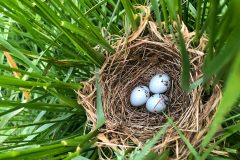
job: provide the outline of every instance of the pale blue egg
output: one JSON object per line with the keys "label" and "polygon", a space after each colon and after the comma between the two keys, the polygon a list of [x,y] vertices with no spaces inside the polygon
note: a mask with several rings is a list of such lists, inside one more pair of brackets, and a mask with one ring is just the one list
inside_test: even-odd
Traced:
{"label": "pale blue egg", "polygon": [[150,92],[148,87],[147,86],[141,85],[142,86],[138,86],[133,89],[131,93],[130,100],[131,105],[137,107],[144,105],[146,103],[150,96]]}
{"label": "pale blue egg", "polygon": [[146,103],[146,107],[149,112],[155,113],[159,113],[165,110],[169,102],[169,101],[168,97],[162,94],[155,94],[153,95],[148,99]]}
{"label": "pale blue egg", "polygon": [[163,93],[167,91],[170,87],[171,82],[170,81],[170,76],[169,78],[168,74],[158,74],[151,78],[149,85],[149,88],[152,93]]}

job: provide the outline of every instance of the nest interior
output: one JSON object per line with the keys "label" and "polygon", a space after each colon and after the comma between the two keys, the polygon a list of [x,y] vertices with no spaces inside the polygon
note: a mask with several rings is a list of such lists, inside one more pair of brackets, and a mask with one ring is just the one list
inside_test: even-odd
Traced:
{"label": "nest interior", "polygon": [[167,121],[165,117],[161,114],[148,112],[145,106],[139,107],[135,107],[131,106],[129,101],[131,92],[133,88],[139,85],[144,85],[148,86],[150,80],[155,74],[166,73],[170,75],[171,79],[171,86],[168,92],[164,93],[170,98],[170,103],[167,108],[166,112],[176,123],[185,117],[183,113],[187,111],[191,101],[191,94],[182,91],[180,85],[181,63],[179,55],[173,50],[167,49],[158,45],[151,44],[151,41],[146,41],[144,44],[137,45],[129,50],[127,55],[116,55],[110,59],[110,63],[103,71],[101,75],[102,78],[100,83],[102,87],[103,93],[104,110],[107,122],[107,128],[118,131],[125,131],[129,136],[129,133],[137,139],[143,141],[151,137],[155,131]]}
{"label": "nest interior", "polygon": [[[103,146],[112,147],[117,146],[124,149],[136,145],[142,145],[145,141],[153,136],[156,132],[160,130],[167,120],[162,114],[153,113],[149,113],[144,106],[137,108],[130,105],[130,95],[133,88],[139,85],[144,85],[148,86],[150,80],[153,75],[160,73],[166,73],[170,75],[171,79],[171,88],[164,94],[169,97],[170,103],[165,111],[168,116],[172,118],[177,127],[181,130],[193,146],[198,146],[212,119],[213,115],[221,97],[221,92],[218,86],[216,86],[210,99],[205,104],[201,100],[201,95],[203,90],[201,86],[189,93],[184,92],[180,86],[181,62],[180,53],[170,36],[155,40],[159,35],[150,34],[149,36],[138,38],[127,44],[127,46],[119,45],[117,51],[114,55],[108,56],[99,73],[100,77],[99,83],[101,87],[102,93],[103,108],[106,121],[105,126],[101,128],[101,135],[97,137],[102,141],[96,144],[101,147]],[[95,84],[96,78],[94,77],[85,83],[84,89],[78,92],[79,98],[79,103],[83,105],[85,109],[92,128],[96,127],[97,118],[96,113],[96,88]],[[189,153],[187,147],[173,128],[169,127],[164,135],[155,146],[154,150],[160,152],[169,147],[173,149],[174,157],[178,159],[186,158]],[[188,49],[191,66],[191,72],[190,77],[192,82],[202,77],[201,68],[204,52],[191,48],[187,45]],[[183,29],[182,31],[186,42],[189,43],[189,41],[194,34],[189,34],[188,31]]]}

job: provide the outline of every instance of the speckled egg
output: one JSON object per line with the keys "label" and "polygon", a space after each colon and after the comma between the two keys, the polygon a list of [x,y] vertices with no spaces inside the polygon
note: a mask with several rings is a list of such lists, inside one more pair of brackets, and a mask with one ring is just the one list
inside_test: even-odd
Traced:
{"label": "speckled egg", "polygon": [[153,79],[150,80],[149,87],[149,88],[152,93],[163,93],[167,91],[170,87],[171,81],[170,83],[170,78],[168,74],[164,73],[165,74],[157,74],[151,78]]}
{"label": "speckled egg", "polygon": [[169,104],[169,100],[168,97],[162,94],[155,94],[153,95],[148,99],[146,103],[146,107],[149,112],[155,113],[159,113],[165,110],[168,104]]}
{"label": "speckled egg", "polygon": [[142,85],[135,87],[132,91],[130,97],[130,102],[132,106],[138,107],[144,105],[146,103],[150,96],[150,92],[148,87],[143,85]]}

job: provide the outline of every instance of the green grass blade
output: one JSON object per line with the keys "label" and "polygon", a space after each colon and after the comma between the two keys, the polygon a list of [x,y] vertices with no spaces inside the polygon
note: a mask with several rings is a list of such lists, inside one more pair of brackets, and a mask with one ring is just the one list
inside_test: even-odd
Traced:
{"label": "green grass blade", "polygon": [[184,12],[183,10],[184,13],[182,14],[184,14],[182,20],[183,18],[183,20],[186,26],[187,25],[188,27],[188,22],[189,16],[188,18],[189,6],[189,1],[184,1],[183,8]]}
{"label": "green grass blade", "polygon": [[[114,17],[115,17],[117,12],[119,9],[121,0],[118,0],[116,6],[110,19],[109,23],[107,27],[107,33],[112,25],[112,21],[113,23]],[[106,37],[106,34],[105,35]]]}
{"label": "green grass blade", "polygon": [[218,79],[222,78],[219,76],[224,72],[223,70],[227,68],[229,69],[229,67],[225,67],[228,65],[226,64],[231,64],[230,62],[235,56],[238,52],[239,48],[239,46],[237,42],[239,38],[240,34],[240,24],[238,18],[233,16],[240,14],[239,10],[240,10],[239,5],[240,7],[239,1],[233,0],[235,1],[231,1],[231,2],[226,13],[225,14],[222,18],[223,18],[218,28],[219,34],[216,40],[218,42],[216,45],[216,50],[214,58],[210,61],[210,60],[206,58],[203,68],[204,74],[204,80],[206,81],[210,80],[213,75],[218,74],[217,77]]}
{"label": "green grass blade", "polygon": [[188,140],[178,128],[174,123],[173,120],[164,113],[165,117],[167,118],[169,122],[174,128],[177,132],[181,138],[187,146],[190,151],[194,156],[196,160],[200,160],[200,156],[199,154],[194,148]]}
{"label": "green grass blade", "polygon": [[57,98],[60,100],[58,101],[60,101],[64,104],[74,108],[80,109],[80,110],[84,111],[82,107],[77,104],[79,103],[75,102],[77,101],[71,98],[61,94],[56,91],[55,91],[51,89],[51,90],[49,89],[48,91]]}
{"label": "green grass blade", "polygon": [[203,0],[198,0],[197,3],[197,15],[195,25],[195,31],[196,33],[195,38],[195,42],[197,42],[197,45],[200,39],[200,35],[199,34],[201,26],[201,22],[202,16],[201,18],[202,14],[201,15],[202,11],[202,6]]}
{"label": "green grass blade", "polygon": [[233,65],[227,81],[226,84],[224,91],[223,97],[218,107],[218,109],[216,113],[215,114],[213,121],[210,126],[210,128],[207,134],[203,140],[202,143],[202,147],[206,147],[209,142],[214,135],[217,130],[224,119],[224,116],[230,111],[232,107],[240,96],[240,85],[238,85],[240,81],[239,71],[240,65],[240,50],[239,50],[236,58]]}
{"label": "green grass blade", "polygon": [[[51,125],[55,123],[63,122],[66,120],[54,120],[50,121],[45,121],[39,122],[28,124],[16,126],[10,127],[0,128],[0,131],[6,130],[17,129],[23,128],[26,129],[24,128],[34,126],[45,125],[50,124]],[[33,135],[32,133],[31,137]],[[26,138],[25,140],[27,140]],[[28,140],[30,140],[29,138]]]}
{"label": "green grass blade", "polygon": [[[72,33],[64,29],[61,25],[62,24],[60,18],[44,3],[40,1],[42,0],[35,0],[37,5],[45,16],[60,30],[65,34],[80,51],[94,63],[97,65],[101,65],[103,63],[104,59],[104,57],[100,54],[98,53],[87,44],[86,41],[81,41],[76,37],[72,35]],[[92,27],[92,31],[94,31],[95,30],[93,26],[91,25],[89,21],[86,20],[86,18],[83,18],[83,22]],[[70,3],[70,1],[65,1],[68,3]],[[82,15],[83,14],[79,15],[82,16]],[[98,35],[100,34],[95,34]]]}
{"label": "green grass blade", "polygon": [[158,2],[157,0],[150,0],[151,4],[151,6],[153,9],[154,13],[156,17],[156,21],[160,29],[161,32],[161,19],[159,7]]}
{"label": "green grass blade", "polygon": [[86,12],[85,11],[85,15],[89,14],[93,11],[97,9],[95,8],[97,8],[103,4],[107,2],[107,0],[103,0],[101,1],[96,5],[91,8]]}
{"label": "green grass blade", "polygon": [[160,156],[159,154],[152,151],[151,150],[143,160],[151,160],[149,159],[154,160],[168,160],[169,159],[170,149],[166,149],[165,151],[161,152]]}
{"label": "green grass blade", "polygon": [[178,14],[181,20],[182,20],[182,0],[178,0],[177,5],[178,10]]}
{"label": "green grass blade", "polygon": [[182,71],[181,76],[181,86],[184,90],[188,91],[189,90],[190,82],[190,65],[189,56],[186,47],[185,42],[183,38],[183,36],[180,29],[181,27],[179,22],[178,21],[176,13],[174,6],[175,6],[174,1],[166,1],[166,3],[172,19],[173,20],[177,22],[178,38],[179,47],[181,52]]}
{"label": "green grass blade", "polygon": [[133,8],[132,3],[128,0],[121,0],[123,6],[125,10],[127,17],[129,20],[131,24],[134,31],[137,30],[138,26],[136,21],[135,20],[135,16],[134,12],[135,12]]}
{"label": "green grass blade", "polygon": [[168,121],[154,136],[153,138],[147,141],[143,147],[143,148],[139,153],[138,151],[132,152],[132,155],[130,157],[132,156],[133,158],[131,159],[136,160],[143,159],[148,155],[151,150],[151,149],[157,142],[161,136],[165,133],[167,129],[170,125],[170,124]]}
{"label": "green grass blade", "polygon": [[182,67],[181,80],[181,87],[185,90],[189,90],[190,82],[190,64],[188,52],[187,53],[186,47],[182,34],[180,30],[180,27],[178,27],[179,39],[180,48],[181,54]]}
{"label": "green grass blade", "polygon": [[41,71],[33,64],[31,60],[30,60],[25,56],[17,49],[15,48],[9,43],[5,40],[0,37],[0,48],[3,47],[9,51],[10,51],[10,53],[12,56],[22,60],[24,62],[36,72],[41,73]]}
{"label": "green grass blade", "polygon": [[54,144],[56,145],[46,146],[41,148],[37,148],[31,149],[20,151],[14,151],[5,153],[1,153],[0,155],[0,159],[8,159],[13,158],[24,155],[32,153],[44,151],[48,150],[48,151],[52,149],[58,148],[64,145],[60,144]]}
{"label": "green grass blade", "polygon": [[195,81],[196,82],[191,83],[188,91],[190,92],[197,88],[199,86],[203,83],[203,78],[201,78]]}
{"label": "green grass blade", "polygon": [[164,18],[164,20],[166,28],[166,32],[169,33],[169,20],[167,12],[166,3],[165,5],[165,0],[159,0],[163,14]]}
{"label": "green grass blade", "polygon": [[89,42],[92,42],[96,44],[100,44],[104,47],[110,52],[113,52],[114,51],[106,40],[102,38],[100,40],[99,37],[94,37],[96,36],[92,34],[88,31],[78,27],[68,22],[64,21],[62,21],[61,25],[66,28],[75,33],[89,40]]}
{"label": "green grass blade", "polygon": [[197,17],[197,11],[194,6],[193,6],[191,2],[190,1],[188,6],[189,12],[189,13],[195,20]]}
{"label": "green grass blade", "polygon": [[25,81],[15,78],[8,76],[6,76],[0,75],[0,87],[3,83],[3,85],[10,85],[22,87],[34,87],[32,86],[41,87],[49,87],[50,85],[50,83],[44,83],[32,81]]}
{"label": "green grass blade", "polygon": [[[214,74],[218,74],[224,66],[232,60],[232,58],[236,55],[238,48],[239,50],[238,42],[240,30],[239,28],[237,28],[231,33],[230,33],[229,37],[230,38],[225,41],[225,44],[219,52],[218,55],[216,55],[212,61],[205,61],[203,70],[204,72],[204,81],[208,81]],[[220,62],[222,63],[219,63]]]}
{"label": "green grass blade", "polygon": [[169,159],[170,153],[170,149],[166,149],[166,150],[162,152],[158,159],[159,160],[165,160]]}
{"label": "green grass blade", "polygon": [[7,114],[1,117],[0,116],[0,120],[1,124],[0,122],[0,128],[2,128],[7,124],[9,120],[24,110],[23,109],[22,107],[21,109],[19,109],[10,113]]}
{"label": "green grass blade", "polygon": [[[45,84],[47,85],[47,84],[51,85],[55,87],[66,88],[77,89],[81,88],[81,84],[67,83],[60,81],[52,79],[54,78],[49,78],[45,76],[43,76],[39,74],[31,72],[29,72],[19,69],[11,68],[7,66],[3,65],[0,64],[0,69],[4,69],[6,71],[16,72],[31,76],[31,78],[35,78],[43,80],[50,83]],[[11,79],[13,78],[11,77],[5,77]],[[0,84],[2,85],[6,84],[4,83]],[[14,77],[13,79],[15,80]],[[22,81],[25,82],[27,81]]]}
{"label": "green grass blade", "polygon": [[210,8],[208,20],[209,31],[209,35],[208,50],[206,60],[206,62],[207,64],[209,60],[210,61],[213,57],[214,46],[214,42],[216,35],[216,26],[217,16],[217,12],[218,6],[219,4],[217,0],[213,0],[212,2],[211,0],[210,6],[211,4]]}
{"label": "green grass blade", "polygon": [[207,157],[210,153],[217,145],[226,140],[226,138],[230,137],[232,135],[240,130],[240,122],[239,122],[236,124],[231,126],[224,129],[224,133],[221,137],[220,139],[219,139],[205,151],[204,152],[201,156],[201,159],[206,159]]}
{"label": "green grass blade", "polygon": [[97,119],[97,123],[96,127],[99,128],[103,125],[104,125],[105,121],[104,113],[103,111],[102,96],[101,88],[98,82],[99,82],[99,76],[98,69],[96,69],[97,73],[96,71],[96,89],[97,87],[96,92],[97,96],[96,103],[96,111]]}
{"label": "green grass blade", "polygon": [[201,18],[202,17],[201,21],[201,25],[202,27],[205,20],[206,12],[208,8],[207,6],[208,2],[208,0],[204,0],[203,4],[204,2],[203,7],[202,14]]}

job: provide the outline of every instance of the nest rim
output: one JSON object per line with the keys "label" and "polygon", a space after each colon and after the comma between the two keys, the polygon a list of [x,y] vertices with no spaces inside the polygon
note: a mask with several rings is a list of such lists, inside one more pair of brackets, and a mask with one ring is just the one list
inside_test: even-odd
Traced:
{"label": "nest rim", "polygon": [[[113,76],[107,79],[103,74],[110,74],[113,72],[121,73],[115,68],[131,64],[131,55],[134,55],[133,49],[137,50],[136,48],[140,46],[144,46],[145,44],[159,46],[165,50],[165,55],[172,56],[179,62],[173,64],[178,66],[178,70],[173,72],[173,68],[168,66],[169,70],[162,70],[162,73],[170,73],[171,78],[173,78],[171,87],[167,94],[172,102],[173,91],[176,87],[180,87],[180,80],[181,64],[179,52],[175,44],[171,43],[171,36],[167,36],[159,40],[158,36],[145,37],[139,38],[129,43],[125,49],[124,46],[118,47],[118,51],[113,55],[107,56],[106,61],[99,72],[100,76],[99,84],[103,89],[103,102],[104,112],[106,120],[105,127],[101,129],[101,133],[99,138],[102,142],[96,143],[100,146],[106,146],[111,147],[116,146],[123,148],[133,147],[133,145],[140,145],[144,143],[148,139],[154,135],[154,133],[160,129],[163,125],[158,125],[148,126],[146,123],[139,127],[139,135],[137,134],[138,130],[128,130],[140,120],[138,119],[132,123],[127,122],[128,126],[121,128],[121,119],[115,115],[114,123],[111,118],[113,111],[111,111],[113,102],[111,102],[112,98],[108,95],[109,89],[106,89],[106,85],[112,80],[114,80]],[[212,118],[218,104],[221,98],[221,91],[218,85],[214,89],[213,94],[208,101],[204,105],[201,101],[201,94],[204,89],[200,86],[198,87],[190,93],[186,93],[189,103],[187,110],[181,112],[180,117],[176,113],[174,122],[179,127],[182,132],[184,132],[186,137],[194,140],[193,145],[198,145],[201,140],[202,136],[199,131],[205,131]],[[97,119],[94,99],[96,98],[94,94],[96,90],[95,86],[94,86],[96,78],[94,77],[84,84],[84,90],[78,92],[79,98],[79,103],[83,104],[83,105],[86,110],[88,119],[92,123],[92,127],[95,128]],[[189,153],[186,149],[186,147],[183,142],[180,146],[180,142],[179,137],[173,129],[172,127],[167,130],[168,135],[161,139],[153,149],[160,152],[166,148],[166,144],[175,148],[176,157],[179,158]],[[193,69],[191,73],[191,81],[194,81],[202,76],[201,67],[204,53],[198,48],[194,49],[189,47],[188,50],[190,54],[191,65]],[[148,112],[143,116],[138,112],[142,112],[144,108],[138,109],[125,105],[124,109],[127,109],[128,113],[139,113],[139,116],[144,118],[152,114]],[[139,70],[135,71],[135,76],[144,74],[144,69],[148,69],[153,65],[147,65]],[[142,81],[136,82],[136,80],[131,82],[126,79],[127,83],[138,85],[147,85],[142,82],[147,80],[143,76]],[[134,85],[130,86],[126,84],[127,92],[123,89],[127,95],[129,94]],[[112,88],[116,92],[113,94],[123,94],[119,92],[119,88]],[[146,132],[148,129],[149,135],[142,137],[142,131]],[[119,100],[129,104],[129,96],[123,100]],[[167,112],[167,116],[171,113],[169,105]],[[161,116],[161,114],[153,114],[157,117]],[[208,109],[203,110],[204,106],[208,106]],[[124,110],[117,111],[122,114]],[[145,77],[151,77],[148,73]],[[134,144],[129,146],[130,141]],[[113,71],[112,71],[108,68],[113,68]],[[186,98],[181,100],[185,102]],[[126,73],[132,72],[131,70]],[[176,82],[178,84],[172,84]],[[137,64],[132,64],[133,66]],[[204,114],[200,116],[203,112]],[[158,120],[157,124],[159,124]]]}

